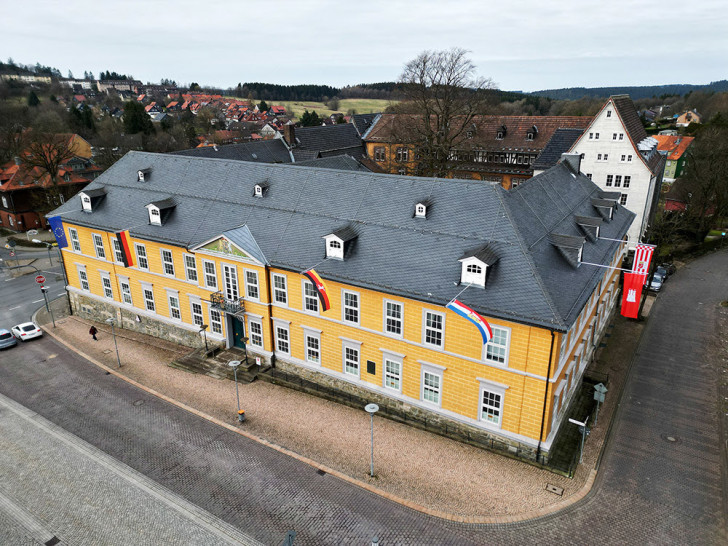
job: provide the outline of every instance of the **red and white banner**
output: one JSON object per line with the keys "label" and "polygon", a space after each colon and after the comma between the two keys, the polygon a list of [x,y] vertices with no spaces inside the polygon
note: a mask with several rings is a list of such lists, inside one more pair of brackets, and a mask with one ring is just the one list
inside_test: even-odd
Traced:
{"label": "red and white banner", "polygon": [[636,247],[632,273],[643,275],[646,277],[649,271],[650,263],[654,248],[655,247],[651,245],[637,244]]}
{"label": "red and white banner", "polygon": [[645,276],[641,274],[625,272],[624,275],[621,313],[625,317],[638,319],[638,314],[640,302]]}

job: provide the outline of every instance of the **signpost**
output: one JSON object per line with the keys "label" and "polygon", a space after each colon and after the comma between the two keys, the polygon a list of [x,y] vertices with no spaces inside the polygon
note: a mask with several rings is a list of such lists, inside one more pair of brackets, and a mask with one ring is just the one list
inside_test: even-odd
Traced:
{"label": "signpost", "polygon": [[600,405],[605,399],[605,395],[608,390],[604,384],[600,383],[594,386],[595,391],[594,394],[594,398],[597,402],[597,406],[594,425],[596,426],[598,421],[598,416]]}
{"label": "signpost", "polygon": [[41,285],[43,285],[44,284],[46,280],[44,276],[42,275],[37,275],[35,278],[35,282]]}

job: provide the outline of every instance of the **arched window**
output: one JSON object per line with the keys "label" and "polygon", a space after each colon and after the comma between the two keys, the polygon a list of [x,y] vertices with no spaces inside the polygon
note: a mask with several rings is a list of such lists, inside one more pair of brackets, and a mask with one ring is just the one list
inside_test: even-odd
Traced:
{"label": "arched window", "polygon": [[331,241],[330,241],[329,245],[331,249],[341,249],[341,244],[339,241],[333,240]]}
{"label": "arched window", "polygon": [[471,264],[467,266],[466,271],[467,273],[472,274],[478,275],[482,274],[482,268],[479,266],[475,264]]}

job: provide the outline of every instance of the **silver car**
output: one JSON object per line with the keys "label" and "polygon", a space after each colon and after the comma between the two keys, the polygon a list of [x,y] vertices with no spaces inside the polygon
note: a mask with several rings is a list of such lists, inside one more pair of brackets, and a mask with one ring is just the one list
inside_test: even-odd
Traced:
{"label": "silver car", "polygon": [[21,341],[25,341],[42,336],[43,332],[35,323],[31,322],[27,322],[12,327],[11,331],[15,338]]}
{"label": "silver car", "polygon": [[4,349],[12,347],[17,345],[17,341],[13,335],[9,330],[5,329],[0,329],[0,349]]}

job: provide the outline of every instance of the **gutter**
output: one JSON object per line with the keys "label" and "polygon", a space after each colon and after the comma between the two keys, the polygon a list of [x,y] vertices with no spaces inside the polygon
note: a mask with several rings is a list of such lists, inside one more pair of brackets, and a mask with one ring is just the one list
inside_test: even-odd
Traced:
{"label": "gutter", "polygon": [[542,414],[542,418],[539,439],[536,454],[536,459],[537,463],[541,450],[542,439],[545,425],[545,419],[548,397],[548,390],[553,359],[553,355],[555,338],[555,331],[551,329],[551,344],[548,368],[546,378]]}

